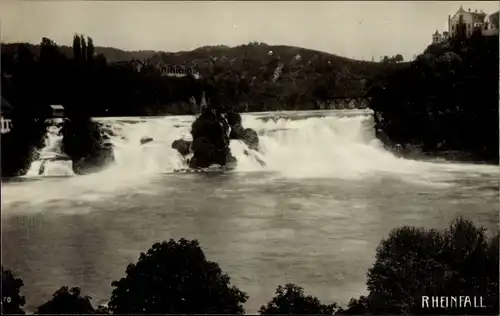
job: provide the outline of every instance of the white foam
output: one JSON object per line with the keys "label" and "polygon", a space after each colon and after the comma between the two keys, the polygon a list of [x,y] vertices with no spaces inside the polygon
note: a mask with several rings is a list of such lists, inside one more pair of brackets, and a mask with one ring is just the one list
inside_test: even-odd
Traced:
{"label": "white foam", "polygon": [[[39,153],[39,159],[31,164],[31,166],[26,175],[27,177],[40,176],[70,176],[74,174],[71,161],[57,160],[51,161],[50,159],[62,156],[63,155],[62,148],[62,135],[59,135],[60,128],[55,126],[50,126],[47,131],[47,137],[45,140],[45,146]],[[42,164],[44,164],[44,168],[41,170]]]}
{"label": "white foam", "polygon": [[[231,151],[238,161],[236,173],[262,171],[272,172],[274,177],[295,178],[323,178],[361,180],[370,177],[390,176],[420,185],[449,186],[449,180],[466,175],[499,174],[499,167],[493,166],[424,162],[399,158],[386,151],[374,136],[371,116],[365,111],[336,111],[334,115],[313,118],[309,112],[289,113],[264,113],[243,115],[243,126],[255,129],[259,134],[261,152],[252,151],[240,140],[231,140]],[[181,138],[190,139],[190,126],[195,117],[183,116],[178,117],[144,118],[111,118],[99,119],[113,131],[111,140],[115,147],[116,162],[101,172],[88,175],[46,179],[39,181],[28,181],[3,185],[3,203],[30,201],[32,203],[61,199],[90,200],[133,190],[140,190],[154,178],[187,166],[177,151],[171,148],[172,141]],[[72,175],[71,166],[59,161],[47,166],[44,175]],[[49,134],[48,146],[42,150],[42,155],[59,154],[60,137],[53,129]],[[38,176],[39,162],[34,162],[28,176]],[[141,145],[140,140],[144,137],[152,137],[154,141]],[[293,119],[279,116],[296,116]],[[259,160],[266,162],[263,167]]]}

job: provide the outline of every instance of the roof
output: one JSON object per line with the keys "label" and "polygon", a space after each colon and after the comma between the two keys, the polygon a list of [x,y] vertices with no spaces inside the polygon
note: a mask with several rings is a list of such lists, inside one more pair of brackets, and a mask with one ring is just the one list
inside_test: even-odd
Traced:
{"label": "roof", "polygon": [[50,105],[53,110],[64,110],[64,107],[61,105]]}
{"label": "roof", "polygon": [[488,16],[489,22],[493,25],[498,29],[499,27],[499,11],[493,13]]}
{"label": "roof", "polygon": [[432,35],[439,35],[440,34],[436,28],[436,32]]}
{"label": "roof", "polygon": [[485,17],[488,15],[486,13],[476,12],[478,13],[474,12],[470,12],[473,18],[473,21],[476,22],[483,22]]}
{"label": "roof", "polygon": [[483,22],[485,17],[487,16],[487,14],[483,12],[477,12],[477,9],[476,12],[470,11],[470,8],[468,11],[464,10],[462,6],[461,6],[459,10],[457,11],[453,17],[454,17],[461,14],[470,14],[472,17],[473,22]]}

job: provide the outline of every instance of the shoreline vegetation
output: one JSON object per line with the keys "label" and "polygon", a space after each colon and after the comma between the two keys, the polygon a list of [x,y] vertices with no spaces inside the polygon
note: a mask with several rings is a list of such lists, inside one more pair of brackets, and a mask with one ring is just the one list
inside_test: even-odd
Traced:
{"label": "shoreline vegetation", "polygon": [[[114,160],[112,148],[106,145],[103,127],[90,118],[104,116],[192,115],[200,113],[203,94],[208,103],[237,113],[286,110],[318,110],[335,97],[369,97],[368,107],[374,111],[376,137],[390,150],[402,156],[411,158],[434,157],[471,162],[499,164],[498,103],[498,36],[483,36],[477,31],[469,37],[458,31],[456,36],[443,43],[431,45],[412,62],[403,62],[400,55],[377,62],[358,61],[308,49],[286,46],[273,46],[256,42],[234,47],[220,46],[202,47],[189,52],[168,53],[147,51],[127,52],[111,48],[95,47],[92,38],[81,35],[74,35],[72,47],[60,46],[45,37],[39,45],[23,44],[2,44],[2,97],[12,105],[11,115],[13,126],[11,132],[2,135],[2,177],[24,175],[44,144],[46,133],[45,119],[51,116],[50,104],[63,104],[73,133],[64,140],[65,153],[79,166],[74,173],[86,173],[88,168],[95,170]],[[165,75],[168,64],[197,71],[198,79],[191,73],[181,77]],[[75,142],[85,139],[86,149],[78,149]],[[2,115],[6,112],[2,101]]]}
{"label": "shoreline vegetation", "polygon": [[[294,284],[278,285],[274,296],[258,310],[260,315],[292,314],[353,315],[381,314],[432,315],[499,315],[499,295],[498,288],[499,238],[498,233],[492,237],[481,227],[477,227],[470,221],[459,217],[450,223],[449,227],[443,230],[428,229],[405,226],[392,230],[387,238],[382,240],[377,248],[373,265],[367,272],[367,295],[351,299],[345,308],[336,303],[324,304],[317,298],[306,294],[303,288]],[[250,298],[246,293],[230,283],[230,277],[221,270],[218,264],[207,259],[198,241],[182,239],[156,243],[145,253],[141,253],[137,262],[127,265],[125,277],[111,283],[113,289],[108,303],[95,308],[91,302],[91,297],[83,295],[80,288],[63,286],[51,298],[36,309],[36,314],[245,314],[244,303]],[[25,297],[20,294],[24,282],[2,266],[2,314],[24,314]],[[461,298],[470,304],[430,306],[423,303],[428,297]]]}
{"label": "shoreline vegetation", "polygon": [[[410,67],[395,73],[385,85],[373,88],[370,92],[372,99],[370,107],[374,112],[375,127],[378,138],[392,147],[397,143],[401,146],[399,150],[402,154],[409,154],[416,149],[421,152],[464,161],[478,161],[499,165],[499,109],[498,105],[499,91],[498,79],[499,73],[499,36],[483,36],[480,30],[476,30],[470,37],[465,37],[465,26],[458,25],[459,32],[449,40],[442,43],[431,45],[413,61]],[[455,157],[447,157],[446,153],[455,153]]]}

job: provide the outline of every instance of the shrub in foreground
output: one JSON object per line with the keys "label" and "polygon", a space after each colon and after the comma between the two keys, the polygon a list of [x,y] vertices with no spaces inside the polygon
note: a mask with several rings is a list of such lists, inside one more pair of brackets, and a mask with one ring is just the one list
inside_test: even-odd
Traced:
{"label": "shrub in foreground", "polygon": [[[488,241],[484,229],[476,227],[472,222],[460,218],[454,221],[444,232],[411,227],[404,227],[393,230],[387,239],[382,241],[377,249],[375,263],[368,273],[367,285],[370,294],[357,300],[351,300],[347,313],[396,314],[491,314],[498,315],[499,308],[498,283],[499,274],[498,265],[499,254],[498,235]],[[468,296],[472,299],[482,297],[484,308],[469,306],[442,308],[422,307],[422,296]]]}
{"label": "shrub in foreground", "polygon": [[16,278],[10,270],[4,270],[3,265],[1,268],[2,275],[1,284],[1,294],[2,298],[1,305],[1,314],[25,314],[21,307],[25,305],[25,297],[20,295],[20,289],[24,284],[21,278]]}
{"label": "shrub in foreground", "polygon": [[90,301],[92,299],[88,296],[81,296],[81,291],[79,287],[74,287],[69,290],[67,286],[63,286],[53,294],[53,298],[45,303],[38,307],[35,314],[90,314],[96,312]]}
{"label": "shrub in foreground", "polygon": [[141,253],[137,264],[129,264],[126,271],[126,277],[111,283],[114,288],[108,308],[114,313],[126,313],[185,314],[189,313],[202,314],[244,314],[243,304],[248,300],[248,295],[234,286],[230,287],[230,278],[222,272],[218,264],[207,260],[197,241],[189,241],[181,238],[178,242],[172,240],[168,242],[156,243],[145,253]]}
{"label": "shrub in foreground", "polygon": [[321,304],[318,298],[308,295],[306,296],[302,287],[292,284],[286,284],[284,287],[280,285],[276,290],[275,295],[267,305],[261,307],[259,311],[260,315],[287,314],[299,314],[322,315],[333,315],[338,308],[337,304],[335,303],[328,305]]}

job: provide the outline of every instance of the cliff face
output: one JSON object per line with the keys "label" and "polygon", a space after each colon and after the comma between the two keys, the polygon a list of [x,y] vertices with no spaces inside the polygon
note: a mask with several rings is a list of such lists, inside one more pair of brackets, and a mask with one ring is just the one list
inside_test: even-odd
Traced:
{"label": "cliff face", "polygon": [[430,46],[406,69],[396,72],[389,80],[387,84],[371,91],[372,99],[371,107],[375,111],[376,127],[387,145],[393,146],[395,144],[418,146],[425,152],[444,153],[455,151],[468,154],[471,159],[498,163],[499,138],[498,129],[498,87],[499,52],[498,36],[483,36],[476,34],[468,39],[454,39],[449,42]]}

